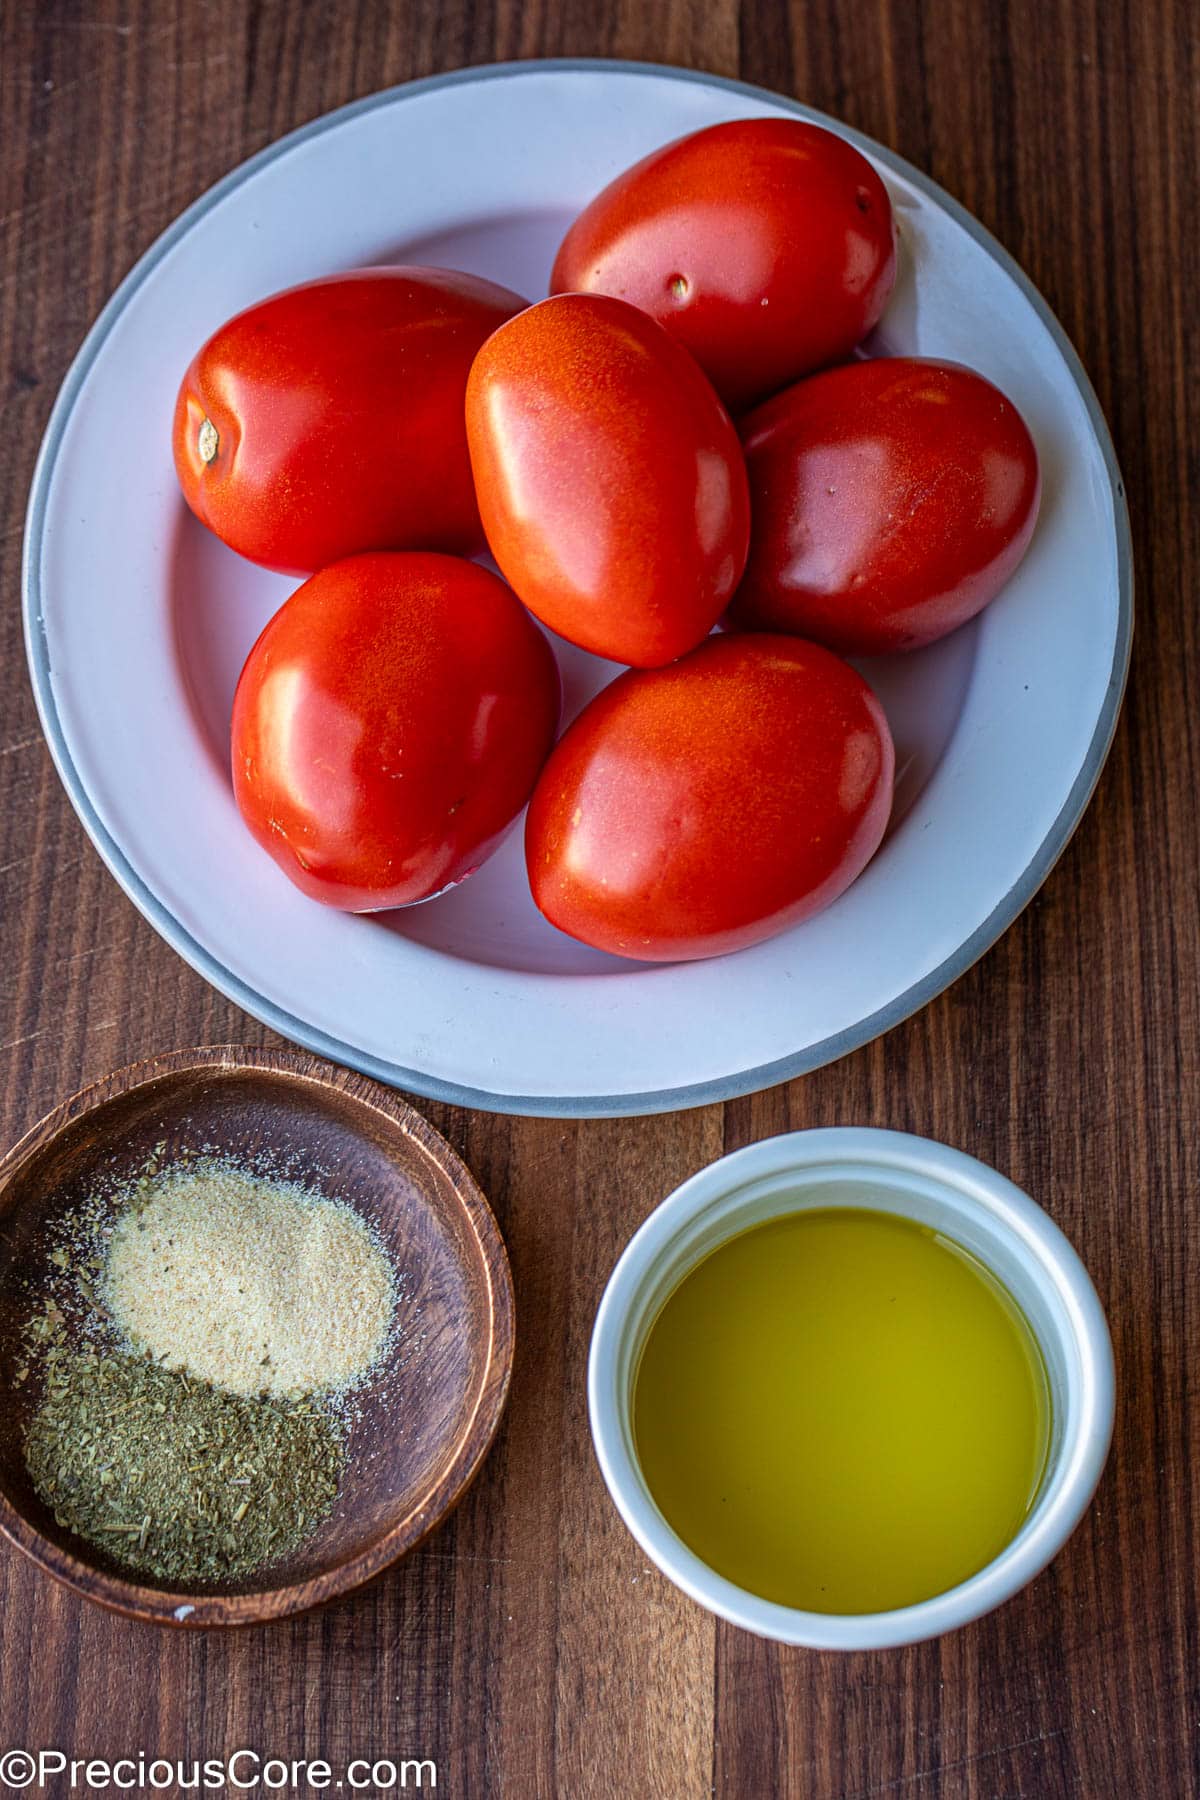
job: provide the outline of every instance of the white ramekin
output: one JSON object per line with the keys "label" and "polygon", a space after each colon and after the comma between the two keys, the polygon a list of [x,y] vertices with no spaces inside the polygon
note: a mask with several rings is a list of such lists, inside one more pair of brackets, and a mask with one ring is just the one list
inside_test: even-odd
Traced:
{"label": "white ramekin", "polygon": [[[1096,1487],[1109,1449],[1114,1411],[1114,1369],[1105,1315],[1085,1268],[1065,1236],[1041,1209],[1007,1178],[962,1152],[923,1138],[882,1130],[852,1127],[797,1132],[760,1142],[721,1159],[687,1181],[660,1205],[628,1243],[608,1283],[594,1326],[589,1365],[589,1411],[597,1458],[610,1493],[631,1532],[658,1568],[696,1601],[726,1620],[769,1639],[821,1649],[862,1650],[906,1645],[956,1628],[992,1610],[1031,1580],[1059,1550],[1079,1521]],[[1015,1297],[1040,1344],[1050,1384],[1053,1418],[1047,1466],[1035,1505],[1018,1535],[991,1563],[960,1585],[920,1604],[876,1614],[840,1615],[802,1611],[758,1598],[715,1573],[672,1531],[649,1492],[636,1456],[631,1421],[632,1386],[645,1337],[664,1301],[688,1272],[717,1245],[752,1225],[798,1209],[858,1205],[898,1214],[942,1231],[976,1255]]]}

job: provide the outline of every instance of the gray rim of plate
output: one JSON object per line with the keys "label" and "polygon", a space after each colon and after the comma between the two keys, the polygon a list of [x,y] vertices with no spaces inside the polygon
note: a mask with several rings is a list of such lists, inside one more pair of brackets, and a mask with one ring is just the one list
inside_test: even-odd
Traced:
{"label": "gray rim of plate", "polygon": [[[1128,672],[1133,626],[1133,586],[1129,523],[1123,483],[1105,417],[1073,345],[1048,305],[1015,260],[973,216],[918,168],[833,117],[756,85],[667,65],[609,59],[563,58],[484,64],[411,81],[349,103],[291,132],[238,166],[184,211],[143,254],[101,311],[67,372],[48,423],[34,473],[26,521],[22,582],[26,648],[39,717],[55,764],[76,812],[109,870],[147,920],[187,963],[245,1011],[293,1042],[387,1083],[436,1101],[510,1114],[587,1118],[647,1114],[698,1106],[759,1091],[838,1059],[896,1026],[936,997],[985,953],[1032,899],[1061,855],[1087,807],[1112,743]],[[60,443],[77,395],[121,311],[171,247],[226,194],[297,145],[372,109],[394,104],[397,97],[460,84],[555,70],[628,74],[700,83],[784,107],[836,132],[927,194],[979,243],[1025,295],[1050,333],[1081,394],[1106,464],[1117,544],[1118,616],[1113,661],[1105,698],[1084,763],[1062,810],[1030,863],[982,924],[941,965],[886,1006],[854,1025],[786,1058],[699,1084],[653,1092],[577,1097],[511,1095],[466,1087],[372,1057],[298,1019],[248,986],[198,943],[141,879],[100,820],[69,754],[53,697],[49,651],[41,610],[40,569],[48,490]]]}

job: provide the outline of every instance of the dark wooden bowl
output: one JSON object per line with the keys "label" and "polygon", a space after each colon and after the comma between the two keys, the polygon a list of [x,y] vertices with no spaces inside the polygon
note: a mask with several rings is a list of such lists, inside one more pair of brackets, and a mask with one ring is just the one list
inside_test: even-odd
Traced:
{"label": "dark wooden bowl", "polygon": [[[250,1624],[289,1615],[330,1600],[372,1578],[431,1532],[455,1506],[482,1462],[499,1424],[510,1379],[514,1342],[512,1287],[506,1253],[491,1211],[468,1170],[443,1138],[400,1098],[369,1080],[302,1054],[276,1054],[231,1047],[177,1052],[123,1069],[65,1102],[25,1136],[0,1165],[0,1530],[40,1567],[79,1594],[132,1618],[189,1628]],[[243,1583],[175,1591],[130,1579],[57,1523],[33,1491],[23,1460],[24,1436],[39,1384],[13,1385],[23,1358],[19,1335],[30,1310],[29,1282],[47,1257],[45,1225],[58,1212],[137,1173],[154,1147],[165,1141],[168,1156],[209,1146],[239,1159],[269,1151],[291,1159],[308,1186],[348,1200],[374,1225],[403,1275],[397,1344],[363,1393],[338,1504],[317,1535],[287,1560]]]}

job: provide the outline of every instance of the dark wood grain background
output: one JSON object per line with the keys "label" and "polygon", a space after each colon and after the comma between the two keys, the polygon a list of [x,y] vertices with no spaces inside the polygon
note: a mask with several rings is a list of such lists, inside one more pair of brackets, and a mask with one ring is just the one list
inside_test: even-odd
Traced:
{"label": "dark wood grain background", "polygon": [[[983,219],[1040,285],[1081,352],[1113,427],[1133,514],[1140,615],[1132,684],[1113,755],[1088,816],[1042,894],[985,960],[915,1019],[837,1066],[752,1099],[654,1120],[569,1124],[422,1107],[465,1155],[494,1203],[513,1255],[520,1345],[508,1422],[484,1474],[451,1525],[370,1591],[325,1613],[251,1634],[187,1639],[129,1626],[82,1605],[0,1550],[0,1745],[58,1746],[81,1755],[220,1756],[243,1746],[287,1757],[432,1756],[451,1796],[887,1800],[1172,1800],[1200,1793],[1198,1502],[1198,978],[1200,423],[1192,403],[1198,354],[1200,23],[1192,0],[719,0],[421,0],[409,5],[161,0],[0,0],[0,1134],[8,1142],[72,1088],[142,1054],[201,1042],[273,1040],[184,966],[116,890],[73,816],[42,744],[24,669],[19,613],[21,522],[35,452],[58,384],[89,323],[121,275],[180,209],[241,159],[300,122],[379,86],[472,62],[596,53],[671,61],[762,82],[834,112],[919,164]],[[584,1407],[585,1350],[596,1299],[621,1244],[663,1192],[722,1151],[782,1128],[868,1122],[929,1133],[993,1161],[1044,1202],[1083,1252],[1111,1314],[1122,1388],[1114,1453],[1091,1516],[1049,1571],[996,1615],[947,1639],[895,1654],[833,1658],[771,1647],[713,1622],[649,1570],[608,1503],[591,1458]]]}

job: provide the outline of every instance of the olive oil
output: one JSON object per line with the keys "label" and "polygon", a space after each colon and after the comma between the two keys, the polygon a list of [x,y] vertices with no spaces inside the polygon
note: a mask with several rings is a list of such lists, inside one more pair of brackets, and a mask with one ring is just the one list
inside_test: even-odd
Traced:
{"label": "olive oil", "polygon": [[753,1228],[718,1247],[671,1294],[651,1327],[634,1382],[634,1431],[639,1458],[651,1492],[668,1523],[707,1565],[739,1586],[767,1600],[818,1612],[865,1613],[921,1602],[956,1585],[986,1565],[1016,1534],[1033,1503],[1045,1465],[1050,1425],[1049,1389],[1037,1342],[1011,1297],[967,1251],[930,1229],[886,1213],[848,1208],[798,1212]]}

